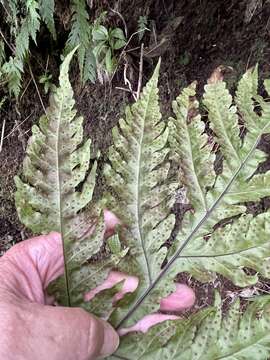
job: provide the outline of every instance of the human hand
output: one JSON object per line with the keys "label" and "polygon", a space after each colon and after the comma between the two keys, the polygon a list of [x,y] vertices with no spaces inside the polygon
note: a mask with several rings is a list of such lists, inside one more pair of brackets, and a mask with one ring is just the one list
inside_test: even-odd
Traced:
{"label": "human hand", "polygon": [[57,307],[46,305],[47,299],[44,291],[50,282],[55,279],[63,273],[63,259],[60,234],[51,232],[49,235],[37,237],[23,242],[16,245],[0,259],[0,358],[7,360],[87,360],[105,357],[115,351],[119,342],[118,336],[114,329],[106,322],[78,308]]}
{"label": "human hand", "polygon": [[[45,290],[50,282],[63,274],[63,259],[61,239],[60,234],[54,232],[44,236],[40,236],[23,242],[16,245],[0,259],[0,358],[8,360],[44,360],[50,358],[50,360],[88,360],[106,357],[117,349],[119,342],[118,336],[114,329],[106,322],[78,308],[70,308],[49,306],[50,300],[46,295]],[[161,301],[161,310],[179,310],[193,305],[195,298],[193,291],[184,285],[178,284],[176,293]],[[123,274],[112,272],[104,283],[96,290],[89,293],[90,298],[99,290],[112,286],[119,281],[119,277],[125,279],[122,292],[118,297],[122,297],[125,292],[134,291],[138,283],[135,277],[129,277]],[[156,323],[176,317],[172,315],[152,314],[143,319],[130,329],[122,329],[119,334],[123,335],[130,331],[145,331]],[[108,234],[112,233],[116,220],[111,213],[107,212],[105,218]]]}

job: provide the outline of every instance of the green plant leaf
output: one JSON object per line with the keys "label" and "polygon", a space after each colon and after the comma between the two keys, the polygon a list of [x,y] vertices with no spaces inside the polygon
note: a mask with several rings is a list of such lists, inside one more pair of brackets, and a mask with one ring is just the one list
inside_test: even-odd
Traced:
{"label": "green plant leaf", "polygon": [[[97,163],[93,164],[91,171],[87,174],[89,168],[90,154],[90,139],[82,144],[83,130],[82,125],[83,117],[77,117],[74,108],[73,92],[68,79],[68,68],[75,49],[65,59],[61,67],[59,81],[59,86],[51,96],[50,105],[47,109],[45,114],[40,118],[39,127],[35,125],[32,129],[32,134],[27,147],[27,154],[23,166],[23,180],[18,177],[14,178],[17,189],[15,196],[17,210],[21,221],[35,233],[46,233],[50,231],[56,231],[61,232],[65,257],[65,261],[72,263],[65,266],[65,277],[63,299],[63,303],[72,304],[79,294],[73,294],[73,288],[70,269],[78,263],[82,264],[95,253],[98,252],[103,242],[104,226],[97,227],[96,231],[97,237],[90,243],[86,240],[90,237],[89,232],[93,224],[88,213],[84,210],[86,205],[91,201],[94,187]],[[81,190],[76,190],[80,184]]]}
{"label": "green plant leaf", "polygon": [[138,23],[138,37],[140,42],[143,38],[145,34],[146,29],[147,30],[149,31],[148,27],[147,29],[148,21],[148,16],[139,16]]}
{"label": "green plant leaf", "polygon": [[[161,121],[161,116],[158,104],[158,92],[157,85],[159,66],[158,64],[153,76],[142,93],[140,99],[131,108],[127,107],[125,117],[119,121],[119,128],[114,128],[113,133],[114,145],[110,148],[108,156],[110,163],[105,166],[104,173],[109,187],[117,196],[109,206],[129,227],[124,241],[129,244],[130,252],[130,260],[121,263],[119,269],[124,272],[136,274],[140,280],[140,287],[136,294],[137,298],[151,285],[160,266],[166,258],[167,250],[163,245],[169,237],[174,227],[175,221],[174,215],[170,214],[170,203],[174,195],[174,191],[178,186],[177,182],[171,183],[167,180],[170,167],[169,162],[165,160],[170,150],[167,143],[169,132],[165,122]],[[158,303],[152,302],[151,311],[158,307]],[[173,282],[168,286],[173,290]],[[117,324],[117,313],[114,320]]]}
{"label": "green plant leaf", "polygon": [[89,15],[87,11],[85,0],[73,0],[71,4],[72,16],[72,25],[71,30],[68,37],[65,48],[65,54],[69,53],[73,49],[77,46],[80,46],[77,53],[80,72],[81,81],[93,80],[94,76],[90,74],[92,74],[96,71],[95,62],[93,61],[91,62],[90,54],[92,50],[93,46],[92,37],[92,26],[89,22]]}
{"label": "green plant leaf", "polygon": [[106,52],[105,59],[105,63],[106,69],[110,75],[113,71],[113,67],[114,69],[113,65],[112,52],[110,48],[108,48]]}
{"label": "green plant leaf", "polygon": [[113,44],[113,49],[116,50],[117,50],[125,46],[126,45],[126,41],[124,40],[118,39],[120,40],[115,41],[114,46]]}
{"label": "green plant leaf", "polygon": [[94,28],[92,33],[93,39],[93,40],[98,41],[103,41],[108,39],[108,30],[102,25],[97,26],[99,27]]}
{"label": "green plant leaf", "polygon": [[119,39],[125,41],[126,39],[122,29],[118,28],[116,28],[110,31],[110,36],[115,37],[113,38]]}

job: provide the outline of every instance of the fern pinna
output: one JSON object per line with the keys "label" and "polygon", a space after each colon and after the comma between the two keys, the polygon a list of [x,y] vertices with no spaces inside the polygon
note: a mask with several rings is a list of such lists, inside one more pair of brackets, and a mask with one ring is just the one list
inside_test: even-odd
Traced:
{"label": "fern pinna", "polygon": [[[249,213],[246,203],[259,201],[270,194],[269,173],[258,173],[257,167],[267,156],[257,148],[263,134],[269,132],[270,103],[257,94],[258,72],[256,68],[247,72],[240,81],[235,98],[230,95],[223,80],[212,76],[205,88],[202,104],[207,112],[207,119],[202,122],[195,83],[184,89],[173,105],[174,116],[167,121],[162,120],[158,102],[158,81],[159,65],[136,103],[126,108],[125,115],[113,130],[113,143],[108,152],[102,176],[107,185],[106,206],[118,216],[123,225],[115,238],[103,241],[104,227],[102,216],[102,201],[95,204],[92,198],[96,174],[96,162],[89,173],[90,141],[82,142],[82,119],[75,116],[73,94],[68,78],[68,67],[72,54],[68,54],[61,68],[59,87],[51,96],[50,105],[30,139],[24,164],[22,180],[17,177],[16,204],[21,221],[35,232],[61,231],[65,258],[65,276],[52,286],[59,302],[75,306],[81,306],[105,317],[118,329],[130,327],[145,315],[159,311],[160,300],[174,291],[176,275],[185,271],[201,282],[210,282],[219,273],[240,287],[257,284],[259,275],[270,278],[270,229],[267,210],[255,216]],[[186,319],[168,320],[151,328],[146,334],[132,333],[123,336],[119,348],[112,358],[117,359],[239,359],[267,359],[270,355],[270,298],[266,296],[255,297],[242,315],[238,299],[226,314],[222,315],[220,295],[216,292],[214,305],[199,311]],[[113,303],[112,296],[123,286],[123,279],[111,289],[104,290],[86,304],[82,295],[105,280],[112,269],[139,277],[139,285],[136,291]],[[191,209],[184,214],[179,231],[172,209],[180,190],[185,195]],[[217,152],[213,153],[212,138],[219,147]],[[265,81],[265,89],[270,92],[270,82]],[[86,207],[89,201],[92,209],[92,215]],[[217,171],[217,154],[220,163]]]}

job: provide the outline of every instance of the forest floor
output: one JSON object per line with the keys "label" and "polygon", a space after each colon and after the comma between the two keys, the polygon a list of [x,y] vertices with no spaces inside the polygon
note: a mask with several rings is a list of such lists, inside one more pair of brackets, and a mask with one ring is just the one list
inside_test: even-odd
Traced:
{"label": "forest floor", "polygon": [[[162,59],[160,82],[160,95],[162,112],[165,118],[171,114],[171,102],[179,93],[182,88],[194,80],[198,80],[198,93],[202,93],[204,85],[214,69],[221,64],[231,68],[225,76],[229,87],[234,92],[236,82],[244,71],[259,62],[260,78],[270,77],[270,1],[256,0],[154,0],[132,0],[118,1],[117,13],[110,11],[116,1],[98,0],[95,11],[109,10],[107,19],[108,25],[116,25],[126,29],[129,38],[137,29],[137,22],[140,15],[148,14],[149,30],[144,36],[143,85],[149,78],[160,55]],[[1,120],[6,119],[4,143],[0,158],[0,255],[15,243],[25,239],[29,235],[17,218],[14,202],[14,176],[20,172],[25,152],[25,147],[33,126],[43,112],[42,102],[46,107],[48,100],[41,85],[37,84],[42,101],[40,101],[35,84],[28,68],[26,66],[23,90],[18,103],[8,100],[0,113]],[[75,93],[78,112],[84,116],[85,134],[93,139],[93,147],[105,152],[111,142],[111,130],[123,112],[126,104],[132,101],[132,95],[121,88],[126,88],[124,81],[125,68],[133,90],[136,90],[139,75],[140,45],[136,35],[131,38],[125,54],[121,54],[119,65],[111,83],[101,84],[88,84],[84,87],[80,88],[78,71],[74,68],[70,74]],[[48,42],[45,35],[44,39],[37,39],[40,45],[43,41],[43,47],[32,48],[31,65],[35,78],[41,75],[49,55],[49,70],[57,80],[59,64],[59,54],[54,52],[56,46]],[[213,286],[220,289],[230,300],[235,294],[244,291],[234,287],[222,278],[218,278]],[[211,302],[212,291],[207,284],[203,286],[182,275],[182,279],[193,284],[207,301]],[[254,293],[258,291],[268,291],[268,284],[262,280],[256,287],[248,290]],[[266,137],[261,145],[266,152],[270,154],[270,140]],[[260,206],[269,206],[262,202]],[[268,162],[266,168],[270,167]]]}

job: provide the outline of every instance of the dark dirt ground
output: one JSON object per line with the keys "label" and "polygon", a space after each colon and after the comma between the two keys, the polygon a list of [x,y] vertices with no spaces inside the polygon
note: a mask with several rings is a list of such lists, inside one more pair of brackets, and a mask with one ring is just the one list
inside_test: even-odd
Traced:
{"label": "dark dirt ground", "polygon": [[[170,114],[172,101],[184,86],[194,80],[198,81],[199,94],[203,91],[203,86],[213,70],[221,64],[233,67],[226,77],[229,86],[233,91],[240,74],[258,62],[260,66],[260,78],[270,77],[270,1],[256,0],[155,0],[126,0],[118,2],[117,10],[125,20],[129,38],[137,29],[137,20],[140,15],[148,14],[150,32],[146,33],[143,40],[145,48],[143,79],[143,84],[147,81],[159,56],[162,56],[162,62],[160,82],[161,108],[165,117]],[[26,66],[23,90],[18,104],[13,101],[7,102],[0,113],[1,119],[6,119],[5,137],[0,159],[0,256],[12,245],[30,235],[19,222],[16,213],[13,196],[14,190],[13,176],[20,172],[26,143],[31,133],[31,126],[36,123],[43,111],[35,85]],[[79,84],[77,68],[71,71],[71,77],[77,101],[77,110],[85,117],[85,134],[93,139],[94,148],[105,152],[111,141],[111,130],[123,112],[125,104],[133,99],[131,94],[118,88],[125,88],[123,73],[126,64],[128,77],[135,91],[137,86],[140,52],[138,38],[134,36],[128,45],[126,55],[121,57],[117,71],[111,84],[88,84],[82,89]],[[47,55],[50,54],[49,69],[57,80],[59,60],[59,47],[64,40],[60,38],[58,44],[53,44],[43,36],[40,40],[44,47],[39,51],[33,46],[30,62],[36,79],[44,71]],[[100,0],[95,2],[91,17],[95,16],[103,10],[109,10],[108,25],[124,27],[121,17],[108,9],[115,5],[115,1]],[[244,289],[237,289],[227,281],[221,278],[216,280],[215,286],[220,289],[228,300]],[[183,279],[194,286],[202,296],[211,302],[213,295],[213,284],[201,286],[183,274]],[[257,291],[268,292],[268,284],[262,280],[255,289],[247,289],[255,294]],[[266,152],[270,154],[270,138],[266,136],[262,145]],[[42,88],[38,83],[39,92],[45,105],[49,102]],[[184,17],[179,26],[175,28],[174,20],[179,17]],[[59,16],[58,22],[59,32],[62,26]],[[165,43],[159,46],[161,39],[166,39]],[[267,201],[259,206],[269,206]],[[264,167],[270,169],[270,161]],[[200,301],[196,307],[201,306]]]}

